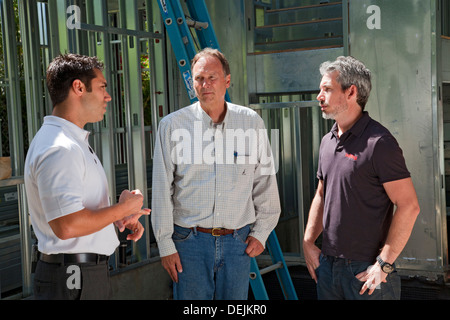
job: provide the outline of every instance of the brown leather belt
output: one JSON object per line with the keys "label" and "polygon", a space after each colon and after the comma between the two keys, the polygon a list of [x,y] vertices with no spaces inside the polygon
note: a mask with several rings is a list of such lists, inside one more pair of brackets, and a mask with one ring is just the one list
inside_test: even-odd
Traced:
{"label": "brown leather belt", "polygon": [[[222,236],[231,234],[236,230],[232,229],[216,228],[206,228],[196,227],[196,230],[203,233],[207,233],[212,235],[215,236]],[[193,227],[192,229],[194,229]]]}

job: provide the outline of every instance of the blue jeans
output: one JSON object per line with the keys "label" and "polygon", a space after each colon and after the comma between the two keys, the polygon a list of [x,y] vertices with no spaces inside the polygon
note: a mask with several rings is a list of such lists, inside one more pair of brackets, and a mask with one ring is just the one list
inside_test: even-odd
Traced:
{"label": "blue jeans", "polygon": [[320,257],[320,265],[316,270],[317,280],[317,294],[319,300],[400,300],[401,282],[399,275],[395,271],[386,277],[387,283],[382,283],[374,291],[372,295],[368,295],[368,290],[362,295],[359,294],[364,282],[359,281],[355,276],[359,273],[365,271],[372,263],[351,260],[322,255]]}
{"label": "blue jeans", "polygon": [[229,235],[216,237],[210,234],[199,232],[195,229],[191,229],[174,226],[174,233],[172,237],[174,241],[181,260],[183,271],[178,274],[178,283],[174,283],[174,300],[246,300],[248,297],[250,266],[250,257],[244,252],[247,246],[245,243],[250,230],[249,226],[240,229]]}

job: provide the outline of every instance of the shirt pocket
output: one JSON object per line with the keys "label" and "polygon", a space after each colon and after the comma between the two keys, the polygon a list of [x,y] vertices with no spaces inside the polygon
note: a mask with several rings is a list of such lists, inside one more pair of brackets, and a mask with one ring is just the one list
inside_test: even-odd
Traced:
{"label": "shirt pocket", "polygon": [[249,180],[253,181],[255,166],[254,164],[235,164],[234,167],[234,172],[235,180],[237,181],[249,179]]}
{"label": "shirt pocket", "polygon": [[253,182],[255,168],[256,164],[254,160],[252,160],[250,156],[237,156],[234,163],[228,166],[228,173],[227,178],[230,183],[233,184],[233,187],[239,184],[239,187],[248,186],[246,185],[252,186]]}

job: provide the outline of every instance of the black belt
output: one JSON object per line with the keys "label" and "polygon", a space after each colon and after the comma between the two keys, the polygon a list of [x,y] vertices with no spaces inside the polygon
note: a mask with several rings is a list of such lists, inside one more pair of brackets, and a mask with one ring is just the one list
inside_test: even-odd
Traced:
{"label": "black belt", "polygon": [[93,263],[100,264],[109,260],[109,256],[91,253],[66,254],[54,254],[50,255],[39,253],[39,259],[47,263],[56,264],[72,264]]}

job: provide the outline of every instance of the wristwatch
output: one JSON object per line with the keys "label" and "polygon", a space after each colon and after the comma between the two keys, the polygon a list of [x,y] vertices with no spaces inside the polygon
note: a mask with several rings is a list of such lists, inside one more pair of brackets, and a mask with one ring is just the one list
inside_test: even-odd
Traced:
{"label": "wristwatch", "polygon": [[376,257],[378,258],[376,258],[381,267],[382,271],[388,274],[392,273],[394,271],[394,267],[393,265],[382,260],[383,259],[379,256]]}

